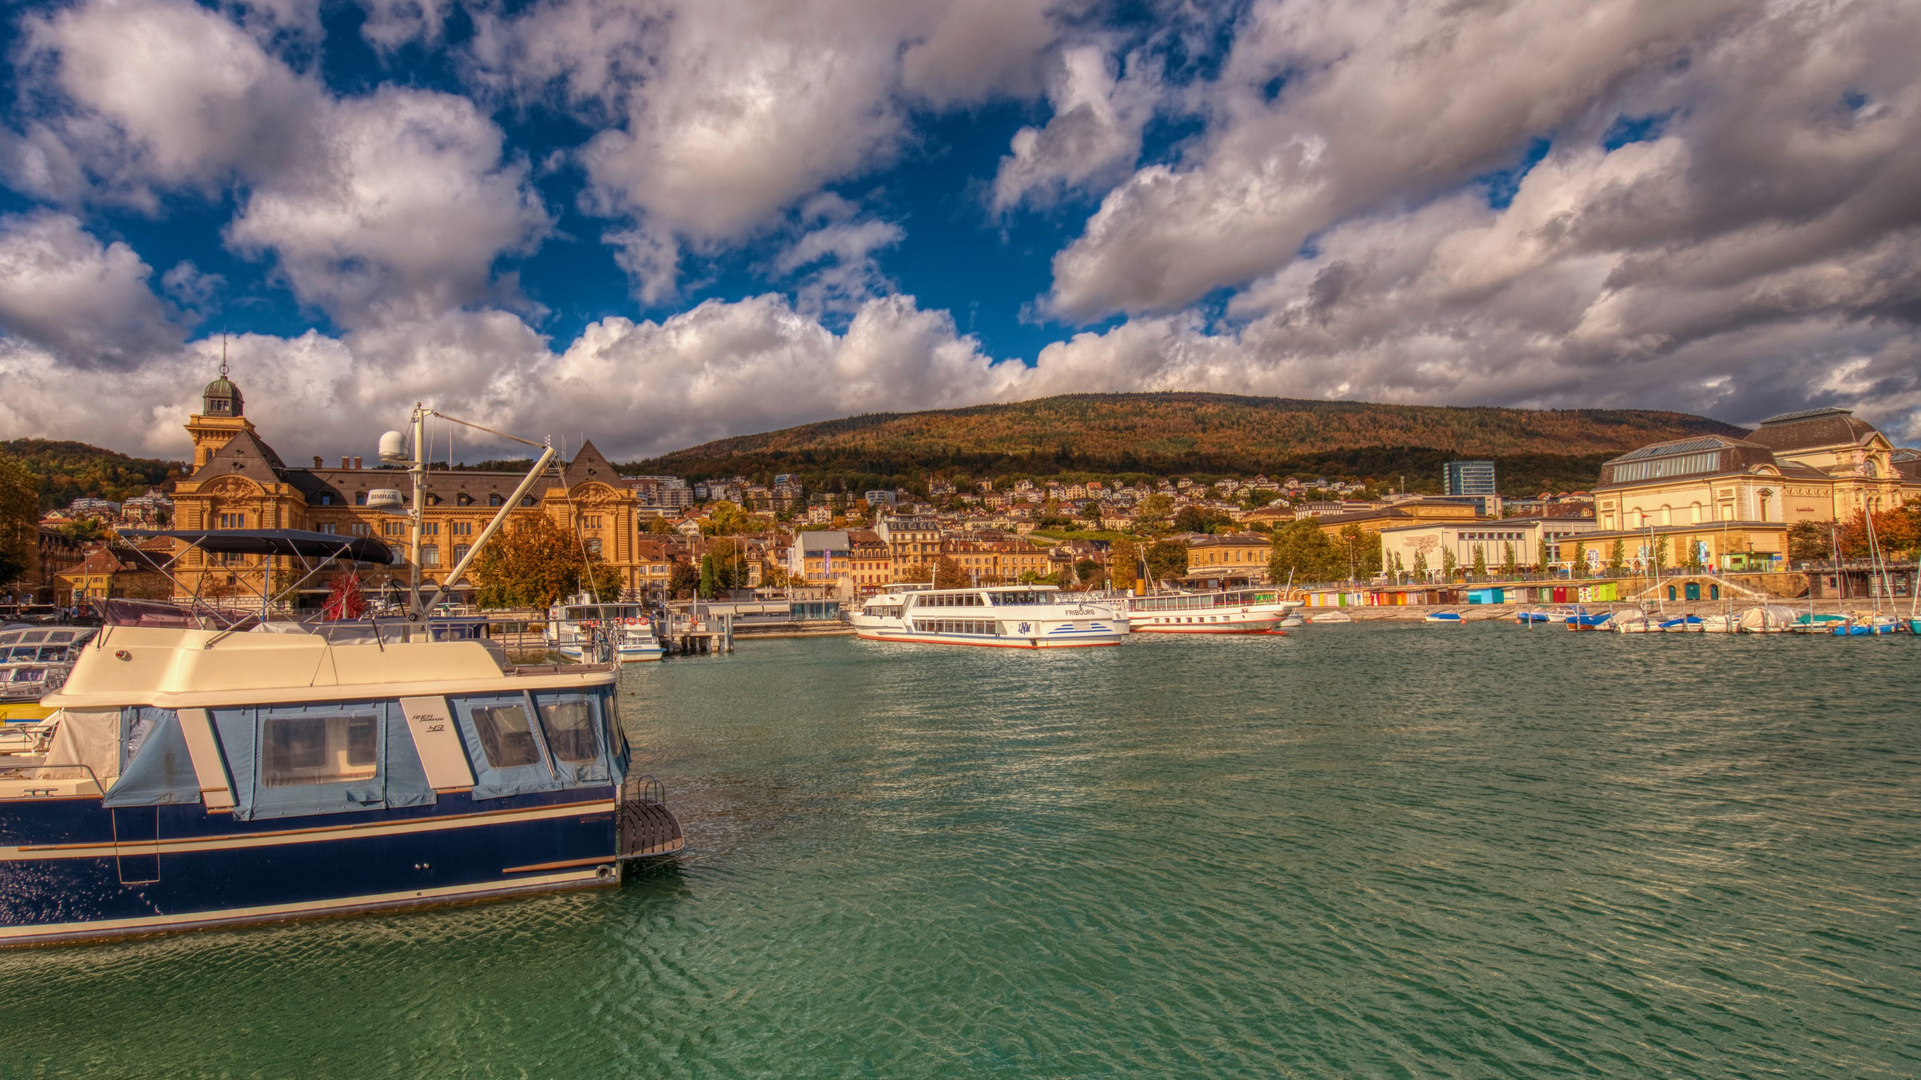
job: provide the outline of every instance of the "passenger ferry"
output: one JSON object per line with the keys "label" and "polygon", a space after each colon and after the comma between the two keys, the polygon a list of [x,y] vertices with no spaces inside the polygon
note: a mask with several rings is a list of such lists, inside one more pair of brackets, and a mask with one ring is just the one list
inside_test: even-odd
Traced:
{"label": "passenger ferry", "polygon": [[1288,616],[1302,607],[1301,602],[1284,599],[1280,590],[1271,588],[1143,596],[1126,599],[1131,629],[1135,632],[1229,634],[1282,633],[1281,626]]}
{"label": "passenger ferry", "polygon": [[652,621],[641,606],[634,604],[597,604],[583,598],[566,604],[555,604],[550,610],[546,633],[547,645],[562,656],[574,661],[593,660],[601,651],[595,646],[609,642],[614,644],[621,662],[655,661],[662,658],[664,650],[654,631]]}
{"label": "passenger ferry", "polygon": [[956,589],[897,587],[868,599],[850,618],[858,636],[867,640],[1022,648],[1106,646],[1118,644],[1129,633],[1130,619],[1123,604],[1064,595],[1052,585],[1014,585]]}

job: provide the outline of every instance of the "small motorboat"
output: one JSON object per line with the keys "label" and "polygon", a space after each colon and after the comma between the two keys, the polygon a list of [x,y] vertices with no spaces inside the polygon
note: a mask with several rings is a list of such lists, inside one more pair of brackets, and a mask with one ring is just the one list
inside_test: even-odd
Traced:
{"label": "small motorboat", "polygon": [[1631,611],[1621,613],[1611,620],[1608,628],[1620,633],[1649,633],[1660,632],[1660,624],[1658,618],[1645,612]]}
{"label": "small motorboat", "polygon": [[1316,614],[1308,617],[1310,623],[1323,625],[1351,623],[1355,620],[1347,613],[1337,610],[1333,610]]}
{"label": "small motorboat", "polygon": [[1659,623],[1659,631],[1668,633],[1703,632],[1704,628],[1702,617],[1690,614],[1672,619],[1666,620]]}
{"label": "small motorboat", "polygon": [[1592,631],[1604,629],[1613,615],[1613,611],[1601,612],[1590,612],[1585,609],[1576,607],[1565,616],[1565,621],[1568,628],[1575,631]]}
{"label": "small motorboat", "polygon": [[1900,622],[1893,615],[1873,615],[1862,613],[1850,619],[1833,624],[1832,633],[1836,636],[1882,636],[1896,633],[1900,627]]}
{"label": "small motorboat", "polygon": [[1462,615],[1456,612],[1436,612],[1425,615],[1423,622],[1428,623],[1446,625],[1461,625],[1464,621]]}
{"label": "small motorboat", "polygon": [[1516,615],[1516,622],[1523,625],[1538,623],[1551,623],[1563,621],[1569,613],[1569,609],[1563,608],[1538,608],[1518,611]]}
{"label": "small motorboat", "polygon": [[1725,614],[1712,614],[1702,618],[1702,631],[1706,633],[1738,633],[1740,629],[1740,624],[1737,617]]}

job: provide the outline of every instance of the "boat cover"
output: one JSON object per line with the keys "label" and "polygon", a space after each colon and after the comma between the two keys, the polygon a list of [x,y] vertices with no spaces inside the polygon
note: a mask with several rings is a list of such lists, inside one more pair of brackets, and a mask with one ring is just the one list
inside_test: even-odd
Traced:
{"label": "boat cover", "polygon": [[357,537],[290,529],[260,529],[256,530],[180,530],[166,531],[122,530],[122,537],[140,539],[161,537],[183,540],[207,552],[282,556],[316,559],[340,558],[385,565],[395,562],[395,554],[386,544],[372,537]]}
{"label": "boat cover", "polygon": [[[235,803],[231,814],[239,821],[429,805],[437,801],[396,703],[379,701],[212,709],[212,716],[231,782]],[[268,719],[289,716],[373,715],[381,720],[381,730],[375,775],[363,780],[268,787],[257,782],[257,747],[262,726]]]}
{"label": "boat cover", "polygon": [[112,708],[91,710],[63,709],[56,714],[57,725],[44,764],[48,766],[86,766],[102,786],[110,785],[121,772],[120,751],[122,730],[121,709]]}
{"label": "boat cover", "polygon": [[104,806],[123,807],[197,803],[201,802],[201,789],[177,715],[172,709],[127,709],[130,729],[128,741],[130,758],[116,783],[105,793]]}

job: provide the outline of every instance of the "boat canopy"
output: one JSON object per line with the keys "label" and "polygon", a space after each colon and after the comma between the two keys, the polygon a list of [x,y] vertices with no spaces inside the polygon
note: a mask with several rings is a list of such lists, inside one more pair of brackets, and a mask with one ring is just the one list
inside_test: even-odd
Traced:
{"label": "boat canopy", "polygon": [[395,562],[394,552],[384,543],[371,537],[357,537],[291,529],[259,529],[255,530],[180,530],[166,531],[124,530],[121,535],[131,539],[169,538],[183,540],[207,552],[297,557],[317,559],[338,558],[385,565]]}

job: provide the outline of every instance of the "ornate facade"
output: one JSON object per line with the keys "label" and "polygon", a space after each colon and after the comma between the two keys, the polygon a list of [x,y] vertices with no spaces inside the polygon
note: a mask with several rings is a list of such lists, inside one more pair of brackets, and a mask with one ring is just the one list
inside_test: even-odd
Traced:
{"label": "ornate facade", "polygon": [[[405,584],[410,543],[408,518],[367,507],[369,492],[380,488],[400,489],[404,499],[412,498],[406,472],[397,468],[363,468],[359,458],[343,458],[341,468],[328,468],[316,457],[312,467],[288,467],[245,418],[241,393],[223,374],[204,391],[202,412],[191,417],[185,427],[193,440],[194,471],[174,492],[176,529],[297,529],[378,538],[392,546],[401,561],[389,569],[396,584]],[[639,549],[638,498],[589,441],[570,462],[538,479],[509,517],[543,514],[581,538],[583,547],[620,571],[624,587],[636,590],[658,583],[651,560]],[[422,583],[440,584],[515,490],[525,474],[430,469],[423,503]],[[183,587],[205,596],[257,597],[263,577],[272,569],[262,557],[208,554],[191,550],[174,570]],[[449,586],[456,595],[472,585],[466,578]]]}
{"label": "ornate facade", "polygon": [[1912,452],[1895,448],[1885,435],[1842,408],[1825,408],[1770,417],[1744,439],[1710,435],[1648,445],[1605,463],[1596,493],[1598,519],[1602,530],[1627,530],[1717,522],[1795,523],[1849,519],[1865,507],[1883,511],[1921,496],[1921,465]]}

